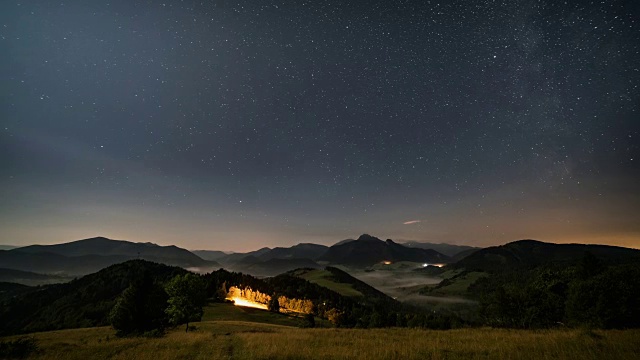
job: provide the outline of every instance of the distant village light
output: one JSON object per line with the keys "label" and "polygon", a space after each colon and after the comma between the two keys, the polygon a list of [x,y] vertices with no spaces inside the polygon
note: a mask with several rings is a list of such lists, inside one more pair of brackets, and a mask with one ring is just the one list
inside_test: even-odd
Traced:
{"label": "distant village light", "polygon": [[383,264],[388,265],[392,264],[392,262],[390,261],[385,261],[387,260],[383,261]]}

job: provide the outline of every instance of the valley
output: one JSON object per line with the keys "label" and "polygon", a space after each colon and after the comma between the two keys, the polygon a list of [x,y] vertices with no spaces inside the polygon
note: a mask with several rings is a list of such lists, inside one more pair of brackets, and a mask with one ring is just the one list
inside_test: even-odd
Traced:
{"label": "valley", "polygon": [[[5,259],[48,259],[34,266],[35,270],[58,269],[55,273],[28,272],[30,262],[20,264],[19,269],[0,269],[0,342],[10,347],[16,341],[36,341],[38,352],[31,351],[31,358],[75,359],[94,353],[105,358],[122,358],[173,357],[179,353],[190,358],[335,358],[370,359],[396,357],[409,358],[485,358],[506,357],[529,358],[551,357],[572,358],[629,358],[636,351],[640,312],[637,306],[640,294],[640,251],[618,247],[574,244],[560,245],[526,239],[483,249],[461,248],[446,255],[418,247],[415,242],[408,246],[364,234],[360,238],[338,242],[331,247],[305,243],[288,248],[264,248],[248,253],[229,254],[218,251],[197,251],[207,260],[185,249],[96,238],[52,246],[35,246],[5,250],[0,255]],[[207,300],[201,316],[194,318],[186,333],[157,318],[162,328],[143,337],[115,336],[112,313],[127,293],[143,285],[131,306],[158,306],[162,314],[168,283],[189,274],[199,280],[200,291]],[[124,260],[83,276],[70,277],[86,257],[102,259],[91,264],[99,267],[117,257]],[[394,339],[394,343],[380,346],[382,339]],[[276,346],[283,341],[288,343],[286,350]],[[158,296],[147,298],[147,291],[157,292]]]}

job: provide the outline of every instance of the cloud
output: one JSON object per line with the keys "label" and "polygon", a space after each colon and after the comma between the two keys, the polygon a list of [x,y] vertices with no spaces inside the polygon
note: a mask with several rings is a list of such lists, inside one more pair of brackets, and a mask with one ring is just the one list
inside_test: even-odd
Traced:
{"label": "cloud", "polygon": [[420,220],[410,220],[412,221],[407,221],[402,224],[406,225],[409,225],[419,223],[422,221]]}

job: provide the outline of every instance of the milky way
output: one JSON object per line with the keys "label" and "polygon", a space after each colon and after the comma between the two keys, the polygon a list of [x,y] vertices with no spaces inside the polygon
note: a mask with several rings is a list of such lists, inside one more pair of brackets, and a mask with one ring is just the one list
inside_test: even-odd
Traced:
{"label": "milky way", "polygon": [[3,192],[0,204],[0,242],[7,244],[52,243],[99,235],[197,248],[240,250],[308,241],[330,243],[365,232],[384,238],[426,240],[485,246],[525,238],[562,242],[596,242],[640,247],[640,166],[640,12],[635,1],[238,1],[34,1],[0,3],[0,184]]}

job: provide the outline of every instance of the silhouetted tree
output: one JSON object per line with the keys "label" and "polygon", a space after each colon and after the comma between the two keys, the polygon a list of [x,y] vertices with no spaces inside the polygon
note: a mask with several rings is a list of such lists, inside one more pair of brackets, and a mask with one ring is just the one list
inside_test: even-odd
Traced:
{"label": "silhouetted tree", "polygon": [[110,312],[110,322],[116,331],[118,336],[134,335],[141,334],[148,331],[159,329],[163,329],[166,323],[166,317],[164,312],[167,302],[167,295],[163,289],[151,279],[149,275],[145,273],[140,280],[134,282],[126,289],[123,292]]}
{"label": "silhouetted tree", "polygon": [[581,278],[586,279],[595,276],[603,270],[603,265],[601,261],[589,251],[585,251],[585,252],[578,265],[578,274]]}
{"label": "silhouetted tree", "polygon": [[272,295],[271,298],[268,303],[268,310],[272,312],[276,312],[276,313],[280,312],[280,306],[278,298],[276,295]]}
{"label": "silhouetted tree", "polygon": [[379,312],[375,311],[374,311],[369,320],[369,322],[368,327],[373,328],[378,328],[384,326],[383,318],[381,314]]}
{"label": "silhouetted tree", "polygon": [[313,314],[309,313],[308,313],[304,315],[303,322],[303,327],[310,328],[316,327],[315,326],[315,318]]}
{"label": "silhouetted tree", "polygon": [[175,276],[166,286],[166,291],[169,296],[168,302],[169,304],[165,311],[169,318],[169,322],[174,325],[186,324],[185,332],[188,332],[189,326],[189,322],[198,321],[202,318],[203,312],[203,307],[206,303],[206,284],[199,276],[191,273],[186,273],[188,274]]}

